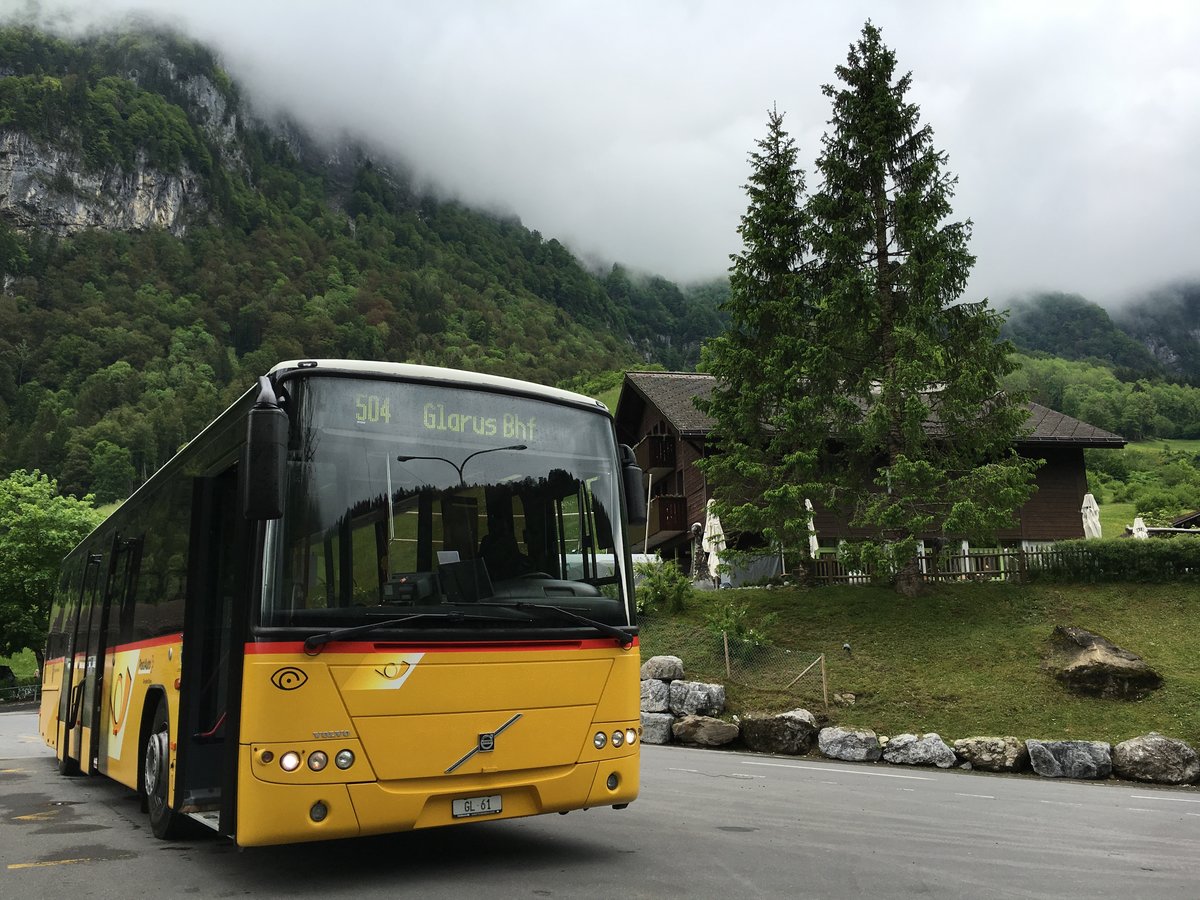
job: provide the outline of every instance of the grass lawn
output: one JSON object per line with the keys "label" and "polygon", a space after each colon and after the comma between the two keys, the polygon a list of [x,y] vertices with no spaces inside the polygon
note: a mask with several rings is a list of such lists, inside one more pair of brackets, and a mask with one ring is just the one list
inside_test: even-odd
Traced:
{"label": "grass lawn", "polygon": [[[916,600],[904,599],[887,588],[861,587],[725,591],[700,595],[682,615],[660,623],[650,620],[644,628],[642,657],[666,653],[682,657],[687,678],[726,684],[730,714],[784,711],[801,705],[817,715],[824,713],[819,680],[807,678],[788,690],[781,688],[818,654],[825,654],[830,694],[849,691],[858,698],[852,707],[829,705],[830,722],[873,728],[879,733],[938,732],[945,740],[984,735],[1047,739],[1084,739],[1117,742],[1154,730],[1200,747],[1200,654],[1195,653],[1194,636],[1200,632],[1200,590],[1194,585],[1099,585],[1079,586],[962,584],[943,586]],[[1143,658],[1164,676],[1164,686],[1144,701],[1116,701],[1075,697],[1042,669],[1053,627],[1058,624],[1078,626],[1099,633]],[[773,611],[779,618],[769,631],[777,651],[767,655],[771,662],[741,683],[727,679],[722,665],[703,664],[701,672],[689,665],[689,648],[667,634],[681,623],[703,628],[704,609],[730,601],[747,605],[750,624]]]}
{"label": "grass lawn", "polygon": [[1139,453],[1156,453],[1166,450],[1196,454],[1200,454],[1200,439],[1154,439],[1145,441],[1127,443],[1126,452]]}
{"label": "grass lawn", "polygon": [[9,665],[12,669],[17,680],[37,678],[37,664],[35,654],[29,649],[15,655],[8,657],[0,656],[0,664]]}
{"label": "grass lawn", "polygon": [[1136,504],[1132,502],[1111,502],[1100,505],[1100,514],[1102,537],[1107,538],[1116,538],[1124,535],[1126,527],[1132,525],[1136,512]]}

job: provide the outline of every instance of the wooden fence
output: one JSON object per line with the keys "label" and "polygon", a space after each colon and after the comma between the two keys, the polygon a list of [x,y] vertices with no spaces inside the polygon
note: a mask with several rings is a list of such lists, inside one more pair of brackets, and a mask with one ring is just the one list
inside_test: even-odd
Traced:
{"label": "wooden fence", "polygon": [[[1043,549],[1002,548],[998,549],[973,549],[966,553],[945,551],[939,556],[928,555],[918,559],[920,577],[927,582],[968,581],[1001,581],[1024,582],[1040,572],[1083,571],[1090,567],[1091,554],[1083,548]],[[867,584],[872,582],[872,572],[848,569],[831,553],[804,564],[808,580],[820,584]]]}

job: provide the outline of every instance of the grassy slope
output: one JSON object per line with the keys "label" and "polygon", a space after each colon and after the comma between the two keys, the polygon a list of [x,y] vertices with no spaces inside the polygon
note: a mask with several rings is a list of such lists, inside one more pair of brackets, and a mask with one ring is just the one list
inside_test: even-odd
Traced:
{"label": "grassy slope", "polygon": [[1132,525],[1136,512],[1136,504],[1132,502],[1112,502],[1100,505],[1100,517],[1103,538],[1114,538],[1124,535],[1126,527]]}
{"label": "grassy slope", "polygon": [[[654,622],[646,629],[642,658],[661,652],[681,656],[688,678],[726,682],[730,713],[776,712],[800,706],[822,713],[819,681],[805,681],[789,691],[764,690],[763,683],[785,684],[818,654],[826,654],[829,692],[852,692],[859,698],[851,708],[831,705],[828,714],[832,722],[875,728],[879,733],[936,732],[947,740],[976,735],[1011,735],[1026,739],[1091,739],[1116,742],[1154,730],[1200,747],[1200,657],[1195,653],[1193,636],[1200,630],[1200,593],[1195,586],[1019,586],[966,584],[946,586],[916,600],[905,600],[886,588],[852,587],[807,590],[745,590],[700,596],[683,616],[700,626],[706,605],[731,599],[751,606],[750,622],[773,610],[780,618],[771,631],[775,644],[795,651],[785,673],[765,673],[751,686],[728,682],[723,671],[697,672],[688,666],[688,648],[656,644]],[[1041,668],[1055,624],[1085,627],[1144,657],[1165,679],[1165,686],[1145,701],[1127,702],[1079,698],[1068,693]],[[851,643],[851,656],[842,651],[843,642]]]}

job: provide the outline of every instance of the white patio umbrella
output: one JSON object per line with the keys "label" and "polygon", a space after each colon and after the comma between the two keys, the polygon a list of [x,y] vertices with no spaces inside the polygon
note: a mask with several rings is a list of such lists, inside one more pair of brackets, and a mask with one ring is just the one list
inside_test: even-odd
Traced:
{"label": "white patio umbrella", "polygon": [[1086,493],[1084,497],[1081,512],[1085,539],[1101,538],[1102,534],[1099,507],[1092,493]]}
{"label": "white patio umbrella", "polygon": [[815,524],[814,509],[811,500],[806,498],[804,502],[805,508],[808,514],[808,532],[809,530],[808,544],[811,558],[816,560],[819,550],[819,544],[817,536]]}
{"label": "white patio umbrella", "polygon": [[1149,535],[1148,529],[1142,517],[1135,517],[1132,528],[1132,536],[1136,539],[1148,539]]}
{"label": "white patio umbrella", "polygon": [[720,521],[713,509],[714,501],[709,499],[706,506],[706,518],[702,540],[702,549],[708,556],[708,571],[711,577],[715,580],[719,579],[720,554],[726,547],[725,539]]}

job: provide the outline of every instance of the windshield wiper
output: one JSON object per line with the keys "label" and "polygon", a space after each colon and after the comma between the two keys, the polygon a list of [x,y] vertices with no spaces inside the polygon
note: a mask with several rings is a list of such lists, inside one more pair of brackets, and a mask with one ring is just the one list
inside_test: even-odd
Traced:
{"label": "windshield wiper", "polygon": [[617,641],[623,650],[631,649],[634,637],[625,631],[609,624],[597,621],[575,613],[557,606],[519,601],[509,603],[501,603],[487,602],[481,605],[506,607],[521,611],[533,611],[553,614],[560,618],[577,623],[586,625]]}
{"label": "windshield wiper", "polygon": [[369,622],[360,625],[341,628],[310,636],[304,640],[304,650],[311,655],[319,651],[320,647],[329,642],[343,640],[369,633],[378,629],[397,626],[420,619],[438,619],[449,620],[455,623],[471,620],[495,622],[500,621],[509,622],[513,619],[500,616],[481,615],[456,612],[427,612],[411,614],[403,617]]}

